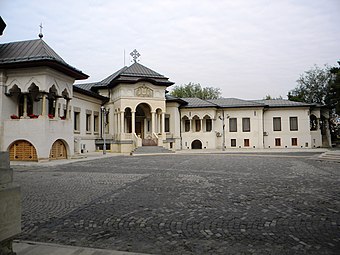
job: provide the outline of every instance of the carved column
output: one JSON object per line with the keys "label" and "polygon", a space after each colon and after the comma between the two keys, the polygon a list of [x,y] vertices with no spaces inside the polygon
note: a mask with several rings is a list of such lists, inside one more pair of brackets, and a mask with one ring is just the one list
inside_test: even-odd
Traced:
{"label": "carved column", "polygon": [[27,105],[28,107],[27,102],[27,94],[24,94],[24,98],[23,109],[23,116],[24,118],[27,117]]}
{"label": "carved column", "polygon": [[42,110],[41,114],[42,116],[46,116],[47,114],[47,108],[46,110],[47,106],[46,108],[47,101],[46,98],[47,100],[47,96],[48,95],[44,94],[42,96]]}
{"label": "carved column", "polygon": [[131,130],[132,134],[135,133],[135,111],[132,111],[131,114]]}
{"label": "carved column", "polygon": [[69,113],[69,105],[70,99],[66,99],[66,114],[65,119],[69,119],[70,118]]}
{"label": "carved column", "polygon": [[156,125],[155,120],[155,115],[156,113],[155,112],[151,112],[151,123],[152,121],[151,126],[151,131],[152,133],[156,132],[155,127],[155,123]]}
{"label": "carved column", "polygon": [[200,119],[200,132],[203,132],[203,119]]}
{"label": "carved column", "polygon": [[124,111],[120,112],[120,118],[121,120],[120,119],[121,129],[121,133],[125,133],[124,126],[124,112],[122,112]]}
{"label": "carved column", "polygon": [[58,97],[55,98],[55,104],[54,115],[55,119],[57,117],[59,117],[58,114]]}
{"label": "carved column", "polygon": [[165,114],[166,113],[162,112],[161,117],[161,132],[162,134],[165,133]]}

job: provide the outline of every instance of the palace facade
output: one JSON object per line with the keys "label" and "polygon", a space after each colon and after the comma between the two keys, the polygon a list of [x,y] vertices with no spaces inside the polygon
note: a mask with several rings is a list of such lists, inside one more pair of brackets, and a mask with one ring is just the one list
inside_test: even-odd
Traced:
{"label": "palace facade", "polygon": [[204,100],[196,98],[176,98],[167,94],[167,88],[175,84],[166,77],[135,61],[132,65],[124,67],[100,81],[93,83],[73,83],[89,78],[86,74],[68,64],[51,48],[41,39],[0,44],[0,151],[9,150],[11,161],[38,161],[70,158],[77,155],[105,149],[109,152],[129,153],[140,147],[147,146],[158,146],[174,151],[179,150],[204,149],[264,148],[268,149],[283,148],[313,148],[330,146],[330,137],[328,121],[328,110],[321,105],[309,104],[284,100],[245,100],[233,98],[224,98],[212,100]]}

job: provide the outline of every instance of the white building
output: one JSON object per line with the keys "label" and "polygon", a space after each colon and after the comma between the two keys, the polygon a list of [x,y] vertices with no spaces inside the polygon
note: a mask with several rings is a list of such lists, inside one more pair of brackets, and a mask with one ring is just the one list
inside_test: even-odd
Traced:
{"label": "white building", "polygon": [[166,77],[136,62],[128,67],[124,67],[101,81],[87,84],[74,84],[75,80],[87,79],[87,75],[69,65],[42,40],[42,39],[28,41],[0,44],[0,151],[9,150],[11,160],[32,160],[37,161],[69,158],[76,154],[102,150],[105,137],[106,151],[128,153],[139,147],[146,146],[161,146],[171,150],[239,148],[302,148],[329,147],[330,141],[328,126],[328,111],[321,106],[283,100],[245,100],[230,98],[211,100],[204,100],[196,98],[175,98],[166,94],[168,87],[174,84]]}

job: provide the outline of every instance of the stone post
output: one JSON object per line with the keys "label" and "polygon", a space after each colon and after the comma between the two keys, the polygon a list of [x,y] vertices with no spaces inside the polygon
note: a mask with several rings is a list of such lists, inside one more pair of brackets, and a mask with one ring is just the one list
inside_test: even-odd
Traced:
{"label": "stone post", "polygon": [[13,183],[13,171],[10,167],[9,154],[8,152],[0,152],[0,255],[13,255],[17,254],[13,252],[12,245],[13,238],[21,232],[21,204],[20,187]]}

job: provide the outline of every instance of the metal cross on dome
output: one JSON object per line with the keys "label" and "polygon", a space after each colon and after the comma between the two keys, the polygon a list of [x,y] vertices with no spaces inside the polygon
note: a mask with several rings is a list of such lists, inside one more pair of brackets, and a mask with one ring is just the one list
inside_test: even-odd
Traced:
{"label": "metal cross on dome", "polygon": [[135,49],[129,54],[132,56],[132,57],[135,63],[136,63],[138,58],[141,56],[139,52]]}

